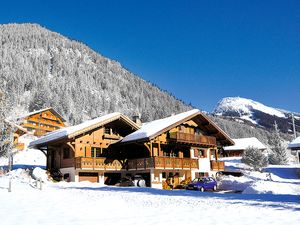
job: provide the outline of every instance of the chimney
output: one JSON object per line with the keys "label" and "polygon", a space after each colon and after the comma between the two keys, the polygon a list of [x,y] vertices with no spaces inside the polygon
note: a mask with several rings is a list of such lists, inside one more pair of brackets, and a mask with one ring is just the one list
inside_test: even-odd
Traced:
{"label": "chimney", "polygon": [[136,115],[135,115],[132,117],[134,122],[138,125],[141,126],[142,124],[141,118],[141,114],[139,113]]}

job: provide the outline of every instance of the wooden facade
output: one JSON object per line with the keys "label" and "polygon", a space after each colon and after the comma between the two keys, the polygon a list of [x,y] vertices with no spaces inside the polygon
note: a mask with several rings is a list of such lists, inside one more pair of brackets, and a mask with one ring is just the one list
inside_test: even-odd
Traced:
{"label": "wooden facade", "polygon": [[[46,136],[44,141],[33,143],[34,146],[42,150],[47,150],[47,166],[49,170],[55,170],[59,169],[68,180],[75,181],[90,180],[110,184],[124,176],[142,175],[146,179],[146,183],[152,187],[162,188],[166,181],[171,178],[175,181],[174,185],[178,184],[183,181],[192,179],[198,176],[207,175],[211,175],[217,171],[224,170],[224,163],[218,161],[218,150],[221,144],[232,144],[231,139],[224,135],[219,136],[217,129],[210,128],[212,125],[211,121],[199,114],[184,119],[170,126],[148,139],[139,140],[126,143],[121,142],[124,137],[139,130],[139,126],[122,114],[109,114],[106,119],[87,127],[80,125],[79,131],[72,127],[66,128],[67,135],[52,140]],[[68,133],[68,129],[77,131]]]}
{"label": "wooden facade", "polygon": [[42,136],[48,133],[62,128],[65,127],[65,120],[52,108],[48,108],[34,112],[32,112],[26,115],[19,117],[18,120],[20,121],[20,125],[28,131],[36,136]]}
{"label": "wooden facade", "polygon": [[[112,116],[94,123],[88,123],[86,127],[84,123],[76,126],[64,128],[59,132],[64,133],[68,133],[58,138],[34,145],[36,147],[46,152],[47,152],[47,170],[54,171],[60,170],[69,181],[79,181],[88,180],[92,182],[104,182],[104,177],[106,172],[111,172],[115,173],[125,168],[123,164],[118,159],[113,159],[109,156],[113,155],[111,146],[125,136],[135,131],[139,128],[133,121],[121,114],[112,114]],[[40,139],[47,138],[47,136]]]}

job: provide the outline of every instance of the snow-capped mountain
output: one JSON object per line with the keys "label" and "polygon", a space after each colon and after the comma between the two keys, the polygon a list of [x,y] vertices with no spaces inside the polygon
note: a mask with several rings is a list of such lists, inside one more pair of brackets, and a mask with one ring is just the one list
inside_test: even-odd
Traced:
{"label": "snow-capped mountain", "polygon": [[[251,122],[252,124],[260,126],[269,129],[273,128],[275,121],[278,125],[279,129],[283,132],[292,132],[292,127],[291,122],[292,112],[287,111],[270,107],[258,102],[249,99],[238,97],[228,97],[222,99],[212,113],[215,115],[234,118],[241,122]],[[296,125],[300,126],[300,113],[293,113],[294,115]]]}

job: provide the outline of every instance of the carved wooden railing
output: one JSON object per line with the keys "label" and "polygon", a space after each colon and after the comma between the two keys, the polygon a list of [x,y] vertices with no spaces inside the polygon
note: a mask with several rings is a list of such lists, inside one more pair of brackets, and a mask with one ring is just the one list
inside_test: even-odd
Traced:
{"label": "carved wooden railing", "polygon": [[109,160],[105,158],[101,158],[83,157],[76,157],[75,160],[75,168],[77,169],[81,169],[100,170],[121,170],[123,167],[121,163],[117,160],[115,160],[109,161]]}
{"label": "carved wooden railing", "polygon": [[213,161],[212,159],[211,164],[211,168],[212,170],[216,170],[223,171],[225,168],[225,163],[222,161]]}
{"label": "carved wooden railing", "polygon": [[134,159],[128,160],[128,170],[150,169],[152,168],[161,169],[197,169],[198,167],[198,161],[197,159],[183,158],[161,157],[149,157],[151,158],[146,158]]}
{"label": "carved wooden railing", "polygon": [[171,133],[170,134],[169,139],[172,140],[179,142],[182,142],[194,144],[212,145],[216,146],[216,138],[212,136],[208,136],[202,135],[193,134],[178,132],[173,132]]}

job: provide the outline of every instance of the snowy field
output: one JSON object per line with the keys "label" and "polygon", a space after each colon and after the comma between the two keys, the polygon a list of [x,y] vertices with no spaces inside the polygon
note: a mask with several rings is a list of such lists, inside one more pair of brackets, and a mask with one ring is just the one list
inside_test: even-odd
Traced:
{"label": "snowy field", "polygon": [[[14,170],[11,176],[0,176],[0,197],[2,206],[0,212],[1,224],[15,225],[20,224],[40,225],[49,224],[57,225],[96,224],[124,224],[128,225],[139,224],[215,224],[247,224],[251,225],[260,224],[284,224],[295,225],[300,223],[300,195],[290,194],[279,195],[267,194],[231,194],[223,191],[215,193],[179,190],[170,191],[147,188],[137,188],[133,187],[127,188],[101,186],[87,182],[73,183],[62,182],[58,183],[46,182],[41,189],[35,187],[34,180],[22,170]],[[12,182],[12,192],[7,192],[9,177],[13,177]]]}

